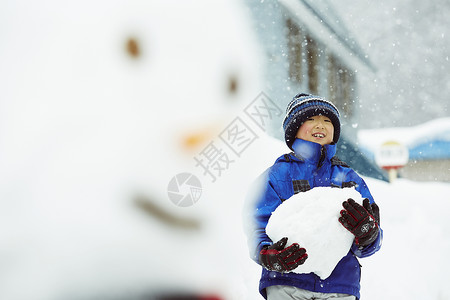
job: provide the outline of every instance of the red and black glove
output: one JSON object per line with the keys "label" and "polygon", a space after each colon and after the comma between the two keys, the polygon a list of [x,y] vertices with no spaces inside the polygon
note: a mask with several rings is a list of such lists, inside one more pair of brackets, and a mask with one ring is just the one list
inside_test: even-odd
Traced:
{"label": "red and black glove", "polygon": [[305,249],[300,247],[296,242],[285,249],[288,237],[284,237],[274,244],[270,246],[266,246],[260,251],[259,258],[260,264],[267,269],[272,271],[285,272],[290,271],[294,269],[300,265],[304,263],[308,256]]}
{"label": "red and black glove", "polygon": [[355,243],[359,246],[363,247],[369,245],[376,240],[379,230],[380,219],[379,214],[379,208],[375,203],[371,204],[368,198],[363,200],[363,204],[362,206],[350,198],[343,203],[344,210],[341,209],[339,221],[345,228],[355,235]]}

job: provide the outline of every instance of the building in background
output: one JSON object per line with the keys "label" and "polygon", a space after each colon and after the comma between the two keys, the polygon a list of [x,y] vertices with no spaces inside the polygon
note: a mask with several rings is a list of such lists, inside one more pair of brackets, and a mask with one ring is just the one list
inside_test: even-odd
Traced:
{"label": "building in background", "polygon": [[[336,104],[341,113],[342,136],[338,149],[338,156],[363,175],[369,176],[386,180],[385,174],[361,155],[355,145],[358,120],[358,73],[373,72],[374,68],[337,14],[332,5],[327,1],[291,0],[273,0],[257,1],[246,0],[253,19],[255,29],[265,56],[265,93],[278,104],[284,108],[294,95],[300,92],[306,92],[322,96]],[[271,135],[283,139],[283,132],[281,126],[283,114],[274,119]]]}
{"label": "building in background", "polygon": [[450,118],[440,118],[416,126],[378,129],[369,129],[358,131],[358,140],[362,150],[369,159],[374,160],[374,154],[381,145],[388,141],[396,141],[403,145],[408,149],[409,155],[409,162],[399,172],[399,176],[416,181],[441,181],[450,182]]}

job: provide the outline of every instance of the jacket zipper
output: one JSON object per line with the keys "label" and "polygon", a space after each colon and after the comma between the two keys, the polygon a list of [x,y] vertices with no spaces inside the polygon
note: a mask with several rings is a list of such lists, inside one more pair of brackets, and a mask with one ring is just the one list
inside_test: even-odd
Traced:
{"label": "jacket zipper", "polygon": [[319,170],[321,168],[325,159],[326,155],[326,149],[323,145],[321,148],[321,152],[319,161],[317,166]]}

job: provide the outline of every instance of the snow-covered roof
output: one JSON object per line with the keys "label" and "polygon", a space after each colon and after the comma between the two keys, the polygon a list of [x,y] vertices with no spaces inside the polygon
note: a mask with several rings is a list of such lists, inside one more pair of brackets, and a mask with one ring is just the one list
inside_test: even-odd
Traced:
{"label": "snow-covered roof", "polygon": [[408,148],[410,159],[450,159],[450,118],[439,118],[416,126],[391,128],[359,130],[358,135],[358,140],[361,148],[373,154],[383,143],[390,141],[395,141],[402,144]]}

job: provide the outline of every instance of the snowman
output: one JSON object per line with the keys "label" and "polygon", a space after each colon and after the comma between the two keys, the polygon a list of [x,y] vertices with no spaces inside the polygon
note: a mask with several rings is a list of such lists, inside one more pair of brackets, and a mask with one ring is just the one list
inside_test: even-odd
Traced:
{"label": "snowman", "polygon": [[[232,170],[222,182],[214,184],[203,178],[203,171],[195,166],[194,158],[217,137],[246,103],[261,92],[260,64],[261,58],[243,6],[235,0],[207,1],[62,1],[44,1],[8,2],[1,10],[0,78],[2,85],[0,100],[0,212],[2,267],[0,273],[0,299],[109,299],[180,295],[215,295],[228,299],[242,297],[233,287],[240,276],[231,276],[236,270],[226,246],[240,239],[227,217],[233,215],[237,200],[221,189],[228,184],[236,184],[237,193],[245,186],[243,178],[254,178],[258,171],[243,165]],[[189,206],[176,205],[168,195],[169,186],[185,195],[187,181],[172,181],[185,172],[198,176],[203,186],[189,183],[196,188],[196,203]]]}

